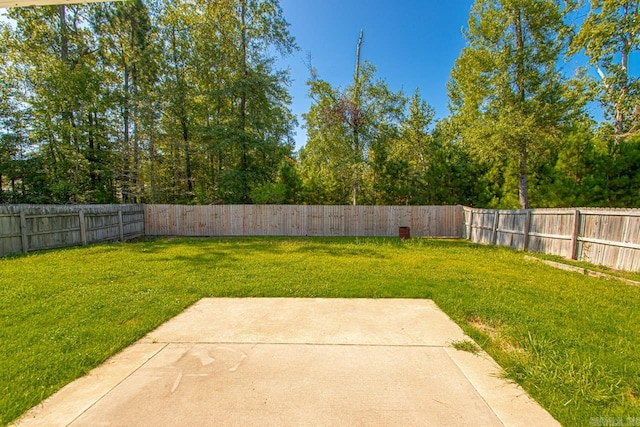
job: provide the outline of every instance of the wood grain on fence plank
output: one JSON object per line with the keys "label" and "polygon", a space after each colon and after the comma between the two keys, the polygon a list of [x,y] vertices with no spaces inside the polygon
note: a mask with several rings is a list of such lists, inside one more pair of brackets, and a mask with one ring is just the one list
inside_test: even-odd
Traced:
{"label": "wood grain on fence plank", "polygon": [[[577,209],[546,209],[522,211],[500,211],[500,217],[513,219],[500,219],[498,226],[498,238],[496,244],[513,248],[561,256],[602,265],[621,270],[640,271],[640,210]],[[497,211],[480,209],[464,208],[464,217],[465,238],[477,243],[490,244],[488,234]]]}
{"label": "wood grain on fence plank", "polygon": [[397,236],[399,227],[412,227],[412,236],[459,237],[464,228],[460,223],[463,217],[462,207],[456,206],[360,206],[252,205],[182,206],[162,205],[145,207],[145,224],[148,235],[165,236],[197,235],[202,236],[248,236],[252,235],[293,236]]}
{"label": "wood grain on fence plank", "polygon": [[[95,243],[106,241],[125,240],[145,235],[144,210],[143,205],[1,205],[0,210],[0,256],[27,251],[31,251]],[[119,209],[122,213],[122,231],[119,226]]]}

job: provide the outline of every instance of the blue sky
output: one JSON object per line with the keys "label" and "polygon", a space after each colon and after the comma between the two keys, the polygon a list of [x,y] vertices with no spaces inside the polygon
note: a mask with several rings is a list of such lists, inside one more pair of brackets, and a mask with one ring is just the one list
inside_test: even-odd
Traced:
{"label": "blue sky", "polygon": [[[465,43],[461,30],[467,23],[472,0],[394,0],[279,0],[285,16],[290,25],[290,32],[296,39],[300,51],[282,61],[285,67],[290,67],[292,80],[291,93],[294,99],[292,108],[302,126],[303,122],[301,115],[309,110],[312,101],[308,100],[306,82],[309,77],[309,70],[305,64],[310,54],[313,67],[318,71],[320,77],[335,86],[345,86],[349,84],[354,74],[356,47],[360,30],[364,30],[364,42],[362,48],[362,59],[366,59],[377,67],[377,76],[386,80],[391,90],[403,90],[408,96],[418,87],[423,98],[436,109],[437,117],[448,116],[446,86],[454,63]],[[306,131],[298,127],[295,145],[299,148],[306,143]]]}

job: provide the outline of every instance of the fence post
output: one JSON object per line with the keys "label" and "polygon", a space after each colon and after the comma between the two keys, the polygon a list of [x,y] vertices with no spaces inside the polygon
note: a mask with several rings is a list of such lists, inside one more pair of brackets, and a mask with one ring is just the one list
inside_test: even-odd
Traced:
{"label": "fence post", "polygon": [[[464,230],[464,210],[462,205],[457,205],[456,214],[456,219],[454,225],[454,234],[460,238],[462,237],[464,233],[463,228]],[[413,223],[413,214],[411,216]],[[412,211],[413,212],[413,208]]]}
{"label": "fence post", "polygon": [[571,248],[570,259],[575,260],[579,259],[577,255],[578,244],[578,237],[579,235],[581,218],[580,211],[576,209],[574,212],[574,216],[573,229],[571,243]]}
{"label": "fence post", "polygon": [[497,243],[497,239],[499,220],[499,215],[500,215],[498,210],[495,210],[494,213],[493,229],[492,234],[492,245],[496,245]]}
{"label": "fence post", "polygon": [[82,245],[85,246],[87,245],[86,230],[84,211],[81,208],[78,213],[79,218],[80,236]]}
{"label": "fence post", "polygon": [[21,237],[22,249],[22,253],[25,254],[28,252],[28,234],[26,218],[24,211],[21,209],[19,213],[20,217],[20,225]]}
{"label": "fence post", "polygon": [[123,221],[123,217],[122,210],[118,210],[119,231],[120,237],[120,241],[123,242],[124,242],[124,234]]}
{"label": "fence post", "polygon": [[470,208],[469,210],[469,214],[468,233],[468,239],[472,241],[473,241],[472,231],[473,229],[473,213],[474,213],[472,208]]}
{"label": "fence post", "polygon": [[532,214],[531,210],[527,210],[525,219],[524,232],[523,247],[523,251],[527,251],[528,249],[529,239],[529,235],[531,223],[531,218]]}

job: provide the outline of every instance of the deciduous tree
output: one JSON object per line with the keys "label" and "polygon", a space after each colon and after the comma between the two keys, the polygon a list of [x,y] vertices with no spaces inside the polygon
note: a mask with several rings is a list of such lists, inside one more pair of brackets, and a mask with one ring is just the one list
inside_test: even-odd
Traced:
{"label": "deciduous tree", "polygon": [[380,166],[387,154],[392,141],[399,136],[406,100],[402,94],[391,91],[385,81],[375,77],[375,67],[365,60],[358,68],[353,84],[344,89],[334,87],[329,83],[318,78],[317,74],[314,70],[308,83],[310,95],[313,101],[310,111],[304,115],[307,127],[308,141],[301,153],[302,170],[308,185],[318,190],[324,188],[328,203],[346,203],[357,204],[363,202],[375,203],[376,198],[372,186],[376,179],[375,172],[382,171],[380,167],[371,169],[376,163]]}
{"label": "deciduous tree", "polygon": [[563,97],[564,87],[562,77],[557,68],[557,62],[564,47],[563,36],[565,29],[560,2],[551,0],[477,0],[472,9],[466,33],[467,45],[456,62],[449,87],[453,117],[460,129],[464,143],[473,148],[474,152],[489,161],[506,160],[515,165],[517,172],[519,203],[523,209],[529,206],[529,178],[531,157],[544,155],[545,147],[556,142],[560,136],[572,106]]}
{"label": "deciduous tree", "polygon": [[[604,108],[607,117],[612,121],[614,132],[614,139],[617,144],[626,137],[632,136],[640,132],[640,81],[637,72],[633,74],[631,56],[640,50],[640,3],[636,0],[590,0],[588,15],[572,39],[570,53],[583,52],[597,71],[599,78],[597,82],[598,98]],[[582,6],[582,1],[576,3]]]}

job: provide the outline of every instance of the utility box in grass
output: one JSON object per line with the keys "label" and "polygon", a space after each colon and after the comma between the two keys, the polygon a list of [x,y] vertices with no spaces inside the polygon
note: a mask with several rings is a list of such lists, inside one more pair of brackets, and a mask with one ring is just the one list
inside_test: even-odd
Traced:
{"label": "utility box in grass", "polygon": [[399,227],[399,237],[401,240],[405,240],[410,239],[410,227]]}

